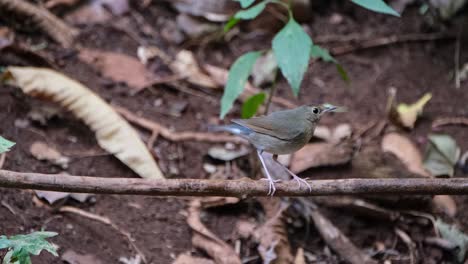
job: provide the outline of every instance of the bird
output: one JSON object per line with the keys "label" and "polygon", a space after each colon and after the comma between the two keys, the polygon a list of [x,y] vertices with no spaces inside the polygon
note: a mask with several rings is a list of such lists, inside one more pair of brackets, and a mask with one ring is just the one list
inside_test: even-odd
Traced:
{"label": "bird", "polygon": [[276,190],[275,181],[272,177],[267,167],[264,159],[261,153],[266,152],[273,154],[273,160],[282,166],[289,175],[300,184],[306,185],[311,192],[312,188],[308,182],[295,174],[277,160],[278,155],[291,154],[297,151],[306,145],[312,137],[316,126],[324,113],[335,111],[338,107],[328,104],[313,106],[305,105],[292,109],[273,112],[267,115],[259,116],[248,119],[235,119],[231,120],[232,124],[214,127],[215,131],[225,131],[242,137],[249,141],[255,148],[269,184],[269,190],[268,195],[273,196]]}

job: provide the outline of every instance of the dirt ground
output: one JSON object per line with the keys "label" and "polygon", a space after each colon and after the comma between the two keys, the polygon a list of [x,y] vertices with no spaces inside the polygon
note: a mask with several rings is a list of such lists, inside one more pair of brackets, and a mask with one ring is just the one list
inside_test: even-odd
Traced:
{"label": "dirt ground", "polygon": [[[315,61],[306,74],[299,97],[294,98],[283,77],[278,84],[278,95],[299,104],[326,102],[346,106],[350,111],[325,117],[321,123],[333,126],[347,121],[356,130],[371,122],[384,118],[389,87],[396,87],[398,101],[413,102],[429,91],[433,95],[415,129],[406,133],[424,151],[425,139],[430,132],[432,121],[440,117],[468,116],[468,82],[463,82],[461,89],[456,89],[450,75],[454,69],[455,39],[396,44],[353,52],[337,58],[347,71],[351,80],[349,86],[342,81],[331,63]],[[99,148],[92,132],[69,113],[63,113],[42,125],[35,123],[23,128],[17,126],[18,120],[28,119],[28,112],[45,103],[21,94],[13,87],[0,85],[0,135],[18,143],[8,154],[3,169],[25,172],[58,173],[62,169],[34,159],[29,152],[29,147],[35,140],[45,141],[73,159],[66,171],[72,175],[116,177],[137,177],[131,170]],[[179,131],[190,130],[205,130],[207,124],[218,118],[220,91],[189,87],[204,96],[196,96],[181,92],[168,85],[160,85],[133,95],[125,84],[115,83],[99,75],[93,68],[79,60],[73,51],[65,50],[37,32],[16,31],[17,41],[32,45],[47,44],[39,53],[57,65],[61,72],[83,83],[112,104],[125,107],[143,116]],[[79,203],[68,199],[66,203],[109,218],[122,229],[128,231],[151,263],[171,263],[181,252],[193,252],[197,255],[206,256],[191,245],[192,233],[186,222],[187,205],[191,198],[96,195],[95,202]],[[82,217],[39,206],[32,191],[0,188],[0,200],[11,207],[0,206],[0,233],[10,235],[44,229],[58,232],[59,236],[50,240],[59,245],[61,254],[70,249],[81,254],[90,254],[103,263],[117,263],[120,257],[131,257],[137,255],[123,237],[110,227]],[[400,19],[376,14],[350,4],[333,1],[329,5],[321,6],[314,11],[312,21],[305,23],[313,36],[346,35],[357,33],[375,37],[413,33],[427,33],[431,30],[420,16],[416,7],[408,7]],[[177,168],[170,178],[207,178],[208,174],[203,168],[208,150],[214,144],[195,142],[171,142],[159,137],[155,145],[161,167],[167,176],[170,168]],[[379,241],[388,244],[395,243],[394,225],[340,209],[326,208],[322,212],[361,249],[370,249]],[[243,52],[268,47],[272,34],[257,35],[247,38],[244,31],[228,42],[189,46],[201,61],[226,68]],[[119,17],[106,24],[81,26],[80,44],[85,47],[118,52],[134,56],[140,43],[110,25]],[[248,219],[256,215],[257,202],[252,197],[240,203],[218,210],[209,210],[204,217],[205,223],[222,239],[234,246],[233,227],[238,219]],[[319,257],[316,263],[346,263],[334,253],[327,254],[324,242],[314,227],[290,223],[288,233],[294,253],[299,246]],[[419,263],[445,263],[443,250],[422,244],[426,229],[415,225],[409,232],[423,256]],[[150,26],[157,25],[157,19],[174,20],[177,12],[166,4],[154,3],[142,10],[133,6],[130,13],[140,13]],[[300,175],[312,178],[362,177],[350,166],[310,170]],[[436,214],[468,231],[467,196],[454,197],[459,209],[454,217]],[[468,150],[468,136],[466,127],[450,126],[441,130],[454,137],[462,150]],[[163,112],[173,102],[185,102],[188,106],[179,118],[171,117]],[[184,46],[168,43],[158,34],[150,42],[171,54]],[[461,42],[461,62],[468,62],[468,29],[462,27]],[[61,259],[45,253],[33,258],[33,263],[62,263]],[[467,25],[467,18],[453,20],[444,32],[455,33],[461,25]],[[167,75],[169,70],[156,60],[150,67],[156,74]],[[242,257],[258,255],[253,243],[248,243],[242,250]],[[339,13],[344,21],[337,25],[330,24],[331,17]],[[395,247],[403,255],[408,253],[407,247],[400,240]],[[239,103],[227,118],[239,117]],[[138,27],[133,16],[127,13],[131,27]],[[162,106],[155,107],[154,102],[162,98]],[[380,143],[377,139],[368,144],[378,147]],[[457,177],[468,176],[457,170]],[[262,263],[259,258],[247,263]],[[410,263],[403,258],[398,263]],[[247,32],[247,26],[243,24],[241,28]],[[142,131],[144,138],[150,136]]]}

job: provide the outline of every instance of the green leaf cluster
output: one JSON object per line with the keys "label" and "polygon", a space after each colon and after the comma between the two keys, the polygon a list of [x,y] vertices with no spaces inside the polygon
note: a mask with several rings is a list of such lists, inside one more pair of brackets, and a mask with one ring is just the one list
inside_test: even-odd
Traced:
{"label": "green leaf cluster", "polygon": [[42,250],[46,250],[55,256],[58,256],[57,251],[57,246],[49,242],[45,239],[58,235],[54,232],[38,231],[40,232],[34,232],[30,234],[24,235],[17,235],[9,237],[4,236],[0,236],[0,249],[9,249],[3,260],[3,264],[31,264],[30,254],[36,255],[40,254]]}
{"label": "green leaf cluster", "polygon": [[[287,80],[290,85],[295,96],[298,96],[302,81],[309,64],[310,58],[319,58],[327,62],[334,63],[341,78],[347,82],[350,82],[346,72],[336,59],[332,57],[326,49],[314,44],[311,38],[297,22],[293,17],[291,9],[289,5],[279,0],[264,0],[254,5],[255,0],[237,0],[243,9],[237,12],[228,22],[225,26],[225,32],[229,30],[233,27],[241,20],[248,20],[256,18],[266,7],[269,3],[285,6],[288,10],[289,14],[289,18],[286,24],[275,36],[272,41],[272,48],[275,59],[282,74]],[[262,53],[257,51],[247,53],[238,58],[230,68],[228,80],[221,102],[221,110],[220,117],[224,118],[232,106],[237,97],[242,93],[253,66]],[[398,16],[400,15],[390,7],[383,0],[350,0],[363,7],[376,12]],[[244,109],[258,109],[261,96],[259,96],[251,99],[253,101]],[[243,116],[250,116],[252,112],[243,112]]]}

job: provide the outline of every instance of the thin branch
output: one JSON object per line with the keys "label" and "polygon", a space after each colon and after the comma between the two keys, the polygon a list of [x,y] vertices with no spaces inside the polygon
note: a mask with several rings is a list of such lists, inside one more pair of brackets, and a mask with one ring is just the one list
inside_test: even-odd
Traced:
{"label": "thin branch", "polygon": [[196,141],[216,143],[228,142],[239,143],[246,143],[246,141],[239,137],[217,133],[201,132],[187,131],[183,132],[179,132],[173,131],[166,127],[160,124],[145,118],[137,116],[130,111],[122,107],[113,106],[114,108],[120,115],[131,123],[148,130],[152,132],[152,137],[156,137],[160,135],[166,139],[174,142],[181,141]]}
{"label": "thin branch", "polygon": [[0,8],[17,15],[25,20],[30,19],[36,23],[38,27],[46,33],[54,40],[63,46],[67,48],[71,47],[74,43],[74,39],[78,34],[78,30],[68,25],[59,18],[52,13],[46,9],[42,8],[23,0],[17,0],[13,1],[9,0],[0,0]]}
{"label": "thin branch", "polygon": [[330,48],[331,54],[336,56],[345,54],[365,49],[381,47],[390,45],[395,44],[413,42],[432,41],[439,40],[443,40],[454,39],[455,36],[443,33],[427,34],[417,34],[395,35],[370,39],[356,40],[356,43],[352,44],[344,44],[346,45]]}
{"label": "thin branch", "polygon": [[[267,196],[268,190],[268,182],[260,180],[215,180],[193,179],[170,179],[160,180],[129,178],[93,177],[81,176],[67,176],[60,174],[23,173],[4,170],[0,170],[0,187],[8,188],[44,190],[65,192],[111,194],[127,194],[161,196]],[[468,178],[449,178],[445,179],[437,178],[432,179],[420,178],[392,179],[348,179],[326,180],[313,180],[309,182],[313,188],[311,192],[305,185],[298,186],[295,181],[280,182],[276,184],[276,191],[275,196],[307,196],[332,195],[391,194],[395,195],[422,194],[468,194]]]}

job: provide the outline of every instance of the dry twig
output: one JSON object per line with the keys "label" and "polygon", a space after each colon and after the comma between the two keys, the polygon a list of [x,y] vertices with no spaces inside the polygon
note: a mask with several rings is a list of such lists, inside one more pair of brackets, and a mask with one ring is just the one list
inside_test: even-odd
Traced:
{"label": "dry twig", "polygon": [[136,245],[133,238],[130,233],[120,228],[107,217],[102,216],[91,213],[72,206],[63,206],[59,208],[59,212],[70,213],[75,214],[92,220],[97,221],[110,226],[111,227],[127,239],[127,240],[132,247],[142,259],[143,263],[148,263],[144,254]]}
{"label": "dry twig", "polygon": [[448,117],[444,118],[439,118],[435,120],[432,124],[432,129],[434,129],[438,128],[442,126],[455,125],[459,125],[468,126],[468,117]]}
{"label": "dry twig", "polygon": [[394,35],[370,39],[356,39],[355,44],[348,44],[336,47],[330,49],[331,54],[336,56],[351,53],[356,51],[365,49],[381,47],[390,45],[395,44],[411,42],[431,41],[438,40],[443,40],[452,39],[455,37],[444,33],[426,34],[420,33],[422,34],[416,33],[418,34]]}
{"label": "dry twig", "polygon": [[55,41],[60,44],[64,47],[68,48],[72,46],[75,38],[78,34],[78,30],[68,25],[59,18],[50,12],[46,9],[36,6],[26,1],[22,0],[0,0],[0,9],[17,14],[22,17],[24,17],[24,20],[31,19],[46,33]]}
{"label": "dry twig", "polygon": [[174,132],[158,123],[135,115],[125,108],[114,106],[114,109],[121,115],[130,122],[148,130],[152,132],[151,142],[154,142],[157,138],[158,135],[160,135],[166,139],[174,142],[181,141],[198,141],[216,143],[224,142],[245,143],[246,141],[238,137],[216,133],[196,132],[191,131],[181,132]]}
{"label": "dry twig", "polygon": [[[149,195],[156,196],[232,196],[236,197],[249,196],[268,196],[268,182],[260,180],[215,180],[193,179],[167,179],[161,180],[129,178],[113,178],[109,175],[105,177],[67,176],[59,174],[26,173],[0,170],[0,187],[22,189],[30,189],[82,193],[119,194]],[[383,194],[389,195],[446,194],[468,194],[468,178],[381,178],[379,179],[352,179],[316,180],[308,181],[313,187],[311,192],[305,185],[298,186],[295,181],[280,182],[275,184],[277,189],[275,196],[303,196]]]}

